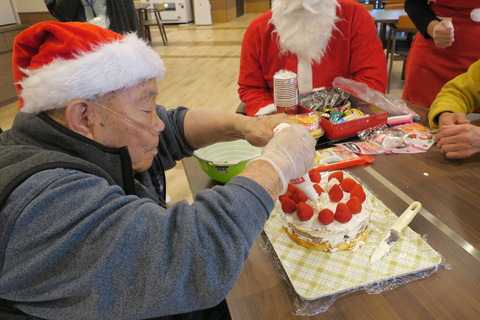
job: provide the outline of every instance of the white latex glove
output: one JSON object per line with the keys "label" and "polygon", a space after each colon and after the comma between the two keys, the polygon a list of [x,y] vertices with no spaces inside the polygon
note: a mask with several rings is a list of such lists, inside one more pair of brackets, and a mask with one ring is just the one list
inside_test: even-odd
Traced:
{"label": "white latex glove", "polygon": [[440,48],[445,48],[451,46],[454,41],[454,27],[451,21],[452,20],[442,20],[441,22],[436,25],[433,29],[433,35],[432,37],[434,41],[436,46]]}
{"label": "white latex glove", "polygon": [[282,190],[281,194],[285,193],[287,189],[289,181],[299,177],[308,172],[314,166],[315,150],[316,141],[305,126],[301,125],[292,125],[283,129],[274,136],[263,149],[260,155],[252,160],[250,163],[254,161],[263,160],[271,164],[279,176],[282,182]]}

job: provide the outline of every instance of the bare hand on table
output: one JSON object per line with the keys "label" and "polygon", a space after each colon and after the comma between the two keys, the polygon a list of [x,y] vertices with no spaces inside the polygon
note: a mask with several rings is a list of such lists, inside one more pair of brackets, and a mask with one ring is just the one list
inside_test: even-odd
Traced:
{"label": "bare hand on table", "polygon": [[241,131],[242,131],[244,135],[244,139],[248,141],[252,145],[261,147],[266,145],[270,140],[273,136],[273,129],[281,123],[288,123],[293,125],[299,123],[298,121],[290,119],[286,114],[277,114],[275,115],[264,116],[258,117],[244,117],[244,121],[241,126],[242,127]]}
{"label": "bare hand on table", "polygon": [[480,127],[467,123],[461,124],[447,126],[442,126],[439,133],[435,136],[434,140],[437,141],[437,145],[441,152],[448,158],[466,158],[480,151]]}
{"label": "bare hand on table", "polygon": [[455,125],[460,124],[466,124],[471,122],[466,118],[466,114],[461,112],[454,113],[452,112],[443,112],[439,117],[439,121],[438,121],[440,129],[441,131],[442,127]]}

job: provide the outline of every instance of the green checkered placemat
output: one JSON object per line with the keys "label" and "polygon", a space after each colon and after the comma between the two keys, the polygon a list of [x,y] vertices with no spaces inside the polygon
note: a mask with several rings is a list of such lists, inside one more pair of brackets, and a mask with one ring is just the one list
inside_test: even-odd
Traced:
{"label": "green checkered placemat", "polygon": [[311,300],[360,288],[384,280],[400,277],[432,268],[440,264],[442,257],[435,251],[416,233],[409,226],[403,230],[402,235],[390,253],[375,264],[370,264],[370,258],[378,243],[383,239],[385,232],[394,222],[397,216],[367,190],[364,191],[371,197],[375,210],[371,215],[372,230],[364,246],[353,252],[347,251],[339,251],[334,253],[322,252],[302,247],[298,245],[290,239],[282,227],[279,215],[281,211],[280,204],[277,200],[276,207],[266,224],[264,229],[277,255],[297,294],[307,300]]}

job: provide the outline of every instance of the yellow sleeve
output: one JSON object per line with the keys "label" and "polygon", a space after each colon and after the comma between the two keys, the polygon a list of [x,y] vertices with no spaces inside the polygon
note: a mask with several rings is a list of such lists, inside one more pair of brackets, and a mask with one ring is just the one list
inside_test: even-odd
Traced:
{"label": "yellow sleeve", "polygon": [[461,74],[445,84],[430,107],[428,118],[430,127],[434,129],[438,128],[438,124],[434,120],[436,116],[444,112],[454,112],[452,113],[462,112],[466,114],[473,112],[476,108],[480,106],[480,60],[471,65],[466,73]]}

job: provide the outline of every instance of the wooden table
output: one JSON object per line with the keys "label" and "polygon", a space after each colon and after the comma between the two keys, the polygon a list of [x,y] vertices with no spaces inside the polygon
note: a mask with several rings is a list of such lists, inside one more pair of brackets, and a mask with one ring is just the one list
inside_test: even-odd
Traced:
{"label": "wooden table", "polygon": [[398,20],[401,15],[406,15],[406,12],[402,9],[384,10],[386,9],[372,9],[374,10],[369,10],[369,14],[370,13],[374,19],[375,23],[379,25],[379,37],[382,41],[385,47],[387,43],[387,39],[386,35],[387,31],[387,24],[397,24]]}
{"label": "wooden table", "polygon": [[[368,294],[361,290],[339,297],[327,311],[308,317],[295,316],[287,282],[279,275],[270,256],[261,249],[257,240],[237,282],[227,297],[227,301],[233,319],[382,319],[479,319],[480,312],[480,154],[461,160],[447,160],[434,145],[427,153],[413,154],[377,155],[371,165],[353,167],[347,170],[364,182],[369,189],[392,211],[399,214],[414,200],[420,201],[424,207],[409,226],[420,235],[427,235],[427,243],[442,255],[451,270],[440,267],[438,271],[426,279],[417,280],[381,294]],[[193,193],[217,184],[202,172],[194,158],[184,159],[184,165]],[[414,107],[425,122],[426,109]]]}
{"label": "wooden table", "polygon": [[400,15],[406,15],[406,14],[405,10],[401,9],[386,10],[384,9],[374,9],[369,11],[369,12],[375,20],[375,22],[380,23],[393,23],[397,22]]}

